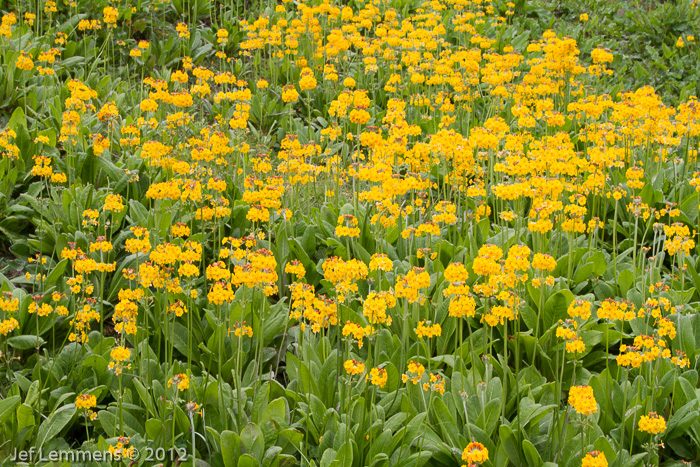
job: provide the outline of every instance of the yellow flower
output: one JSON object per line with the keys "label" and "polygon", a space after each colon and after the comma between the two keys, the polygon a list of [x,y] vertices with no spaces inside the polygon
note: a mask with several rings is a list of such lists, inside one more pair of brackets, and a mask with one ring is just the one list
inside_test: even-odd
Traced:
{"label": "yellow flower", "polygon": [[651,412],[647,415],[642,415],[639,421],[639,431],[648,433],[653,434],[657,434],[662,432],[666,430],[666,423],[664,418],[655,412]]}
{"label": "yellow flower", "polygon": [[589,386],[573,386],[570,390],[568,402],[574,408],[577,413],[584,415],[589,415],[597,412],[597,404],[593,394],[593,389]]}
{"label": "yellow flower", "polygon": [[364,363],[358,361],[354,360],[349,360],[345,361],[344,366],[345,369],[348,375],[359,375],[365,372],[365,367]]}
{"label": "yellow flower", "polygon": [[170,387],[174,384],[179,391],[183,391],[189,388],[190,385],[188,376],[183,373],[182,374],[178,374],[169,379],[167,386]]}
{"label": "yellow flower", "polygon": [[110,356],[113,360],[117,362],[121,362],[125,361],[129,359],[131,355],[131,350],[122,346],[118,346],[110,352]]}
{"label": "yellow flower", "polygon": [[285,273],[290,274],[296,275],[300,279],[304,277],[306,273],[305,269],[301,263],[297,260],[293,260],[285,266]]}
{"label": "yellow flower", "polygon": [[78,409],[83,409],[87,410],[92,408],[97,405],[96,396],[89,394],[82,394],[76,397],[75,404]]}
{"label": "yellow flower", "polygon": [[407,368],[407,372],[402,375],[402,380],[405,384],[409,380],[415,385],[419,383],[425,371],[425,369],[423,365],[414,361],[410,361]]}
{"label": "yellow flower", "polygon": [[595,451],[591,452],[588,452],[582,460],[582,467],[608,467],[608,463],[604,453],[599,451]]}
{"label": "yellow flower", "polygon": [[34,63],[29,55],[24,52],[22,52],[15,62],[16,68],[22,70],[28,71],[34,68]]}
{"label": "yellow flower", "polygon": [[223,28],[222,28],[217,31],[217,43],[220,44],[226,44],[228,41],[229,34],[227,30]]}
{"label": "yellow flower", "polygon": [[187,24],[181,22],[177,24],[176,29],[180,38],[190,38],[190,33]]}
{"label": "yellow flower", "polygon": [[187,224],[183,223],[175,223],[171,228],[171,235],[174,237],[187,237],[189,236],[191,231],[189,226]]}
{"label": "yellow flower", "polygon": [[367,377],[370,381],[372,385],[379,386],[380,388],[384,388],[388,379],[388,375],[386,370],[382,368],[372,368],[368,376]]}
{"label": "yellow flower", "polygon": [[566,343],[566,349],[567,353],[581,353],[585,351],[585,345],[582,339],[580,337],[576,339]]}
{"label": "yellow flower", "polygon": [[289,85],[284,87],[282,94],[282,100],[286,103],[290,103],[298,101],[299,95],[294,86]]}
{"label": "yellow flower", "polygon": [[415,329],[416,334],[419,339],[425,337],[429,338],[434,337],[440,337],[442,330],[440,324],[428,325],[424,325],[425,321],[420,321]]}
{"label": "yellow flower", "polygon": [[120,212],[124,209],[124,205],[122,203],[122,196],[113,194],[108,194],[105,200],[105,203],[103,208],[105,211]]}
{"label": "yellow flower", "polygon": [[336,236],[341,237],[348,237],[352,238],[355,237],[359,237],[360,233],[360,229],[358,226],[358,222],[355,216],[349,215],[339,216],[335,232]]}
{"label": "yellow flower", "polygon": [[301,72],[301,77],[299,83],[299,87],[302,91],[306,91],[315,89],[317,85],[317,81],[314,76],[312,70],[309,68],[304,68]]}
{"label": "yellow flower", "polygon": [[551,256],[547,254],[536,253],[533,258],[532,267],[539,270],[553,271],[556,266],[556,260]]}
{"label": "yellow flower", "polygon": [[10,318],[0,322],[0,334],[5,336],[14,330],[19,328],[19,322],[14,318]]}
{"label": "yellow flower", "polygon": [[488,459],[488,451],[486,447],[482,444],[477,442],[470,442],[464,450],[462,454],[462,460],[466,462],[468,465],[485,463]]}
{"label": "yellow flower", "polygon": [[156,101],[151,99],[144,99],[140,104],[140,110],[143,112],[153,112],[157,110],[158,109],[158,105]]}
{"label": "yellow flower", "polygon": [[460,263],[452,263],[444,270],[444,277],[446,281],[453,282],[463,282],[467,280],[469,275],[464,265]]}
{"label": "yellow flower", "polygon": [[103,20],[105,24],[109,27],[114,27],[117,21],[119,13],[117,9],[113,7],[108,6],[103,8]]}

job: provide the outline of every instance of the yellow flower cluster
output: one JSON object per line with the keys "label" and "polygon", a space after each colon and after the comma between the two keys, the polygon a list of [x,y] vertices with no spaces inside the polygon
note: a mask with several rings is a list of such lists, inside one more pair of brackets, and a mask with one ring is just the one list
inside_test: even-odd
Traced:
{"label": "yellow flower cluster", "polygon": [[178,391],[184,391],[190,387],[190,382],[189,378],[187,374],[182,373],[174,376],[168,380],[167,386],[170,387],[174,385]]}
{"label": "yellow flower cluster", "polygon": [[357,343],[359,349],[363,348],[364,337],[371,336],[373,332],[373,328],[370,326],[361,326],[351,321],[347,321],[342,330],[342,335],[345,337],[351,336]]}
{"label": "yellow flower cluster", "polygon": [[386,313],[387,311],[396,305],[396,299],[392,293],[384,291],[386,292],[370,292],[367,297],[363,302],[363,314],[368,320],[370,324],[386,324],[386,326],[391,326],[392,322],[392,317]]}
{"label": "yellow flower cluster", "polygon": [[470,442],[465,448],[462,453],[462,460],[466,462],[469,465],[478,465],[483,463],[487,461],[489,457],[488,449],[482,444],[477,442]]}
{"label": "yellow flower cluster", "polygon": [[96,396],[89,394],[81,394],[75,398],[75,405],[78,409],[82,409],[87,410],[96,407],[97,403]]}
{"label": "yellow flower cluster", "polygon": [[422,305],[426,299],[425,295],[421,293],[421,289],[425,289],[431,284],[430,275],[422,268],[414,267],[405,275],[399,276],[397,279],[395,289],[396,297],[405,299],[410,303],[414,303],[418,302]]}
{"label": "yellow flower cluster", "polygon": [[85,304],[81,309],[77,311],[74,318],[68,323],[75,327],[76,332],[69,334],[68,338],[70,342],[87,343],[88,341],[89,322],[93,320],[99,322],[101,319],[101,315],[89,305]]}
{"label": "yellow flower cluster", "polygon": [[12,331],[19,328],[19,322],[14,318],[8,318],[0,322],[0,332],[3,336],[7,336]]}
{"label": "yellow flower cluster", "polygon": [[305,269],[301,263],[297,260],[293,260],[285,265],[285,273],[295,275],[299,280],[305,277],[306,273]]}
{"label": "yellow flower cluster", "polygon": [[597,311],[597,315],[599,319],[618,320],[624,320],[628,321],[633,319],[637,316],[634,310],[634,305],[626,301],[616,301],[612,299],[606,299],[601,302],[600,306]]}
{"label": "yellow flower cluster", "polygon": [[589,452],[583,457],[582,462],[582,467],[608,467],[608,463],[604,453],[599,451],[592,451],[594,452]]}
{"label": "yellow flower cluster", "polygon": [[338,302],[345,302],[347,296],[357,293],[358,290],[356,280],[363,279],[368,275],[368,269],[366,264],[356,259],[351,259],[346,261],[338,257],[332,257],[325,260],[321,266],[324,272],[324,278],[334,285],[338,294]]}
{"label": "yellow flower cluster", "polygon": [[579,318],[584,321],[590,318],[591,314],[591,303],[587,301],[578,299],[571,302],[567,310],[567,314],[572,318]]}
{"label": "yellow flower cluster", "polygon": [[358,222],[355,216],[349,215],[345,216],[341,216],[338,218],[337,225],[335,229],[335,235],[341,238],[344,237],[349,237],[351,238],[360,236],[360,230],[358,226]]}
{"label": "yellow flower cluster", "polygon": [[422,364],[412,361],[410,361],[407,368],[407,372],[402,375],[402,381],[405,383],[410,380],[414,385],[418,384],[421,380],[422,376],[425,372],[425,368]]}
{"label": "yellow flower cluster", "polygon": [[639,421],[639,431],[644,432],[651,434],[658,434],[666,430],[666,422],[664,418],[655,412],[651,412],[647,415],[642,415]]}
{"label": "yellow flower cluster", "polygon": [[344,368],[347,374],[352,376],[355,375],[360,375],[364,373],[365,367],[364,363],[351,359],[353,360],[346,360],[344,363]]}
{"label": "yellow flower cluster", "polygon": [[252,327],[245,324],[245,320],[242,323],[238,322],[235,323],[233,329],[229,329],[229,334],[234,334],[234,336],[240,338],[244,336],[251,337],[253,336],[253,331]]}
{"label": "yellow flower cluster", "polygon": [[428,391],[432,391],[436,392],[440,394],[444,394],[445,390],[445,378],[441,377],[443,376],[430,373],[429,378],[429,382],[423,383],[423,390],[427,392]]}
{"label": "yellow flower cluster", "polygon": [[442,334],[442,330],[440,324],[424,325],[425,321],[420,321],[417,326],[414,330],[418,338],[428,337],[426,338],[438,337]]}
{"label": "yellow flower cluster", "polygon": [[369,380],[371,384],[379,387],[384,388],[386,384],[388,379],[388,375],[387,371],[383,368],[372,368],[366,378],[366,380]]}
{"label": "yellow flower cluster", "polygon": [[592,387],[588,386],[574,386],[570,389],[568,401],[577,413],[587,416],[591,414],[597,413],[597,404],[594,396]]}

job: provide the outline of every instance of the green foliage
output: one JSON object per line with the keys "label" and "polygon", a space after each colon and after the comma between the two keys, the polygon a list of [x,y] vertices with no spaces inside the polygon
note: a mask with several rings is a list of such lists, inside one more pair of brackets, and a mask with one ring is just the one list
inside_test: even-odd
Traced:
{"label": "green foliage", "polygon": [[[597,47],[603,47],[611,51],[615,57],[611,67],[615,74],[607,80],[607,86],[616,92],[623,90],[633,90],[643,85],[650,85],[668,102],[675,105],[692,96],[700,95],[700,67],[696,58],[698,51],[697,35],[700,30],[700,11],[693,0],[685,0],[674,2],[655,0],[615,0],[602,2],[594,0],[545,0],[525,1],[516,1],[513,26],[516,31],[527,30],[530,39],[539,37],[544,30],[551,29],[560,34],[575,37],[583,58],[588,59],[590,52]],[[584,22],[579,19],[582,14],[588,14],[588,20]],[[696,38],[689,41],[688,36]]]}
{"label": "green foliage", "polygon": [[[700,396],[697,363],[700,334],[697,232],[700,178],[697,157],[699,135],[697,38],[700,10],[697,2],[532,0],[471,2],[403,0],[282,3],[204,0],[122,4],[102,0],[55,5],[21,1],[4,4],[0,58],[0,463],[10,465],[13,451],[119,451],[126,456],[100,465],[187,465],[203,467],[581,466],[587,455],[606,455],[607,465],[630,467],[700,462]],[[599,46],[613,53],[612,76],[596,72],[591,54]],[[592,391],[594,410],[587,414],[572,396],[581,385]],[[663,417],[666,425],[658,434],[646,432],[640,417]],[[472,463],[469,450],[489,455]]]}

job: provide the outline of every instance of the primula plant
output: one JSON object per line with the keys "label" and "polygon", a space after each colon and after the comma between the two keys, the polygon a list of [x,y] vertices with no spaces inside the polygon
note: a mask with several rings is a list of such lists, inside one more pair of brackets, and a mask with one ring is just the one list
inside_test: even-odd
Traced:
{"label": "primula plant", "polygon": [[[608,6],[544,11],[542,1],[460,0],[321,0],[238,2],[174,0],[69,2],[12,0],[1,5],[0,43],[0,464],[49,465],[28,453],[64,453],[60,465],[101,453],[100,465],[176,465],[226,467],[680,466],[700,463],[699,309],[700,103],[687,86],[675,94],[677,78],[659,90],[625,72],[627,50],[591,35],[610,13]],[[698,2],[683,0],[675,7],[688,18],[661,39],[659,54],[685,68],[697,64]],[[556,29],[540,28],[547,15],[557,15]]]}

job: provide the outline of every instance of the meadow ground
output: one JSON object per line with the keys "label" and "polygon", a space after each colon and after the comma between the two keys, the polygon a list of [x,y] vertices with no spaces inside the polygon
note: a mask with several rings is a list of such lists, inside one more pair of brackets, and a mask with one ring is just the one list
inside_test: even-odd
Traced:
{"label": "meadow ground", "polygon": [[699,314],[700,130],[698,34],[700,6],[697,1],[491,0],[260,1],[162,0],[19,1],[2,3],[0,35],[0,459],[1,465],[178,465],[228,467],[462,466],[615,467],[696,465],[700,460]]}

